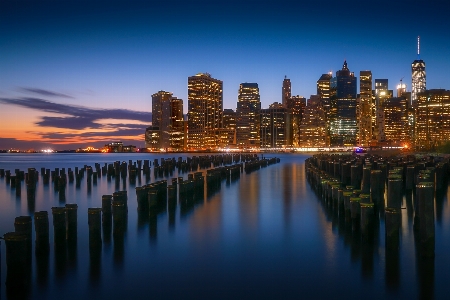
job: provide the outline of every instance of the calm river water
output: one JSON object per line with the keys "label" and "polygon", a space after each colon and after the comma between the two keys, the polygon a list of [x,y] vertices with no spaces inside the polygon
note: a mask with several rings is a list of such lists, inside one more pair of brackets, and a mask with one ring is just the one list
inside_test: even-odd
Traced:
{"label": "calm river water", "polygon": [[[73,182],[67,185],[65,201],[60,200],[52,185],[45,185],[39,174],[34,208],[27,202],[26,189],[22,182],[21,196],[0,178],[0,236],[14,230],[14,217],[24,215],[33,216],[34,211],[48,210],[50,223],[50,254],[47,262],[37,262],[33,251],[32,276],[26,295],[33,299],[148,299],[325,299],[378,299],[383,298],[400,299],[448,299],[450,292],[450,224],[449,191],[436,200],[436,231],[435,258],[427,261],[417,257],[412,229],[413,215],[409,205],[402,212],[401,245],[397,255],[389,257],[385,251],[384,223],[382,218],[373,244],[366,244],[346,229],[322,203],[306,181],[304,162],[308,155],[300,154],[265,154],[266,157],[279,157],[281,162],[248,174],[242,173],[239,180],[229,183],[223,181],[219,191],[204,198],[188,209],[182,209],[178,204],[173,219],[167,211],[162,211],[151,225],[147,219],[138,218],[135,187],[147,184],[144,175],[133,184],[120,180],[119,186],[105,177],[99,178],[97,185],[87,188],[86,176],[78,189]],[[100,260],[94,262],[90,261],[87,213],[88,207],[101,207],[101,196],[118,190],[128,190],[128,216],[125,236],[119,242],[110,237],[103,237]],[[13,171],[17,168],[26,171],[30,166],[39,169],[70,168],[121,161],[179,157],[187,158],[185,154],[0,154],[0,168]],[[78,203],[78,237],[76,249],[68,249],[69,255],[55,259],[51,207],[64,205],[66,203]],[[6,289],[6,248],[2,240],[1,251],[1,299],[9,299]],[[169,178],[182,176],[187,180],[187,174],[175,173]],[[154,182],[153,167],[150,182]]]}

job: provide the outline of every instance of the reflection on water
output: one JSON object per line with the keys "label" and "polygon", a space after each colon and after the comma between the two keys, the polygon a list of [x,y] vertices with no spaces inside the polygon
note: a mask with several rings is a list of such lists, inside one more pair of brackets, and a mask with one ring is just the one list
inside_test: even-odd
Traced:
{"label": "reflection on water", "polygon": [[[24,215],[33,216],[35,211],[48,211],[50,250],[32,254],[31,269],[21,269],[22,274],[13,274],[6,267],[6,259],[4,254],[1,262],[2,298],[8,299],[14,296],[29,296],[33,298],[50,298],[63,297],[69,299],[98,295],[116,298],[122,297],[185,298],[310,298],[341,297],[364,298],[441,298],[450,291],[443,278],[450,276],[450,260],[446,255],[450,249],[450,210],[448,206],[449,193],[447,189],[436,194],[436,258],[422,258],[414,233],[414,194],[405,193],[401,215],[401,236],[398,248],[386,248],[384,211],[383,206],[375,216],[373,230],[362,232],[357,224],[346,222],[344,214],[339,212],[339,207],[315,194],[306,180],[304,161],[309,156],[296,154],[277,154],[281,162],[250,173],[241,172],[239,177],[231,177],[205,187],[200,193],[180,193],[180,179],[186,181],[193,170],[154,168],[154,159],[167,159],[177,155],[124,154],[120,155],[30,155],[0,156],[0,168],[12,170],[30,168],[53,170],[67,168],[68,182],[56,188],[54,179],[46,179],[39,173],[35,193],[30,193],[23,181],[13,184],[0,177],[0,234],[14,231],[14,217]],[[176,196],[162,201],[158,200],[154,210],[139,210],[136,187],[166,179],[168,186],[176,185]],[[112,212],[99,215],[97,231],[90,228],[88,208],[102,207],[103,195],[111,195],[120,191],[126,191],[126,207],[112,205]],[[147,160],[152,162],[149,172],[108,175],[96,171],[96,163],[107,169],[108,163]],[[64,207],[72,203],[77,203],[75,227],[52,214],[52,207]],[[69,167],[77,173],[87,166],[92,166],[93,175],[70,179]],[[24,278],[20,287],[5,284],[7,280],[16,276]],[[37,234],[33,230],[32,241],[34,246]],[[207,170],[199,169],[204,177]],[[2,253],[6,250],[2,241]]]}

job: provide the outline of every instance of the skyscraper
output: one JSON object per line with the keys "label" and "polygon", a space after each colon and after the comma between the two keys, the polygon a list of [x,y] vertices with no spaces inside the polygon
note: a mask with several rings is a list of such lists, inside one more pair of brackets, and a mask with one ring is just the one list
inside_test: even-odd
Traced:
{"label": "skyscraper", "polygon": [[299,127],[301,123],[303,117],[303,113],[306,105],[306,98],[298,95],[296,96],[292,96],[289,98],[284,106],[286,107],[287,111],[286,125],[287,131],[286,130],[287,138],[287,145],[297,147],[299,146]]}
{"label": "skyscraper", "polygon": [[397,85],[397,93],[396,97],[402,97],[405,92],[406,94],[406,85],[407,84],[401,83]]}
{"label": "skyscraper", "polygon": [[347,63],[345,60],[342,69],[336,72],[336,77],[331,78],[330,89],[330,112],[328,113],[329,121],[330,146],[354,146],[356,143],[357,130],[356,117],[356,78],[353,73],[348,68]]}
{"label": "skyscraper", "polygon": [[224,109],[223,112],[223,121],[222,142],[223,145],[226,146],[236,145],[236,126],[237,116],[236,112],[232,109]]}
{"label": "skyscraper", "polygon": [[392,146],[404,146],[405,144],[410,145],[410,138],[408,122],[408,106],[407,98],[402,96],[403,97],[394,97],[388,98],[384,100],[382,108],[384,112],[384,132],[386,141]]}
{"label": "skyscraper", "polygon": [[172,97],[172,93],[164,91],[158,91],[158,92],[152,95],[152,126],[155,127],[161,127],[161,123],[163,118],[163,111],[162,107],[164,102],[168,102]]}
{"label": "skyscraper", "polygon": [[364,146],[369,146],[372,139],[372,79],[372,75],[371,71],[360,71],[360,92],[358,112],[358,133],[359,145]]}
{"label": "skyscraper", "polygon": [[319,95],[312,95],[308,101],[304,111],[303,116],[301,123],[299,127],[299,147],[317,147],[319,148],[327,146],[326,135],[326,125],[325,114],[322,106],[322,102]]}
{"label": "skyscraper", "polygon": [[236,142],[239,148],[260,148],[260,115],[261,105],[258,84],[256,83],[241,83],[238,94],[238,99],[236,112],[237,116],[236,129]]}
{"label": "skyscraper", "polygon": [[391,98],[393,96],[391,91],[388,88],[388,79],[375,79],[375,92],[374,90],[375,98],[375,118],[372,123],[373,125],[373,136],[378,142],[382,142],[386,140],[385,131],[385,117],[384,113],[383,106],[385,99]]}
{"label": "skyscraper", "polygon": [[174,97],[170,100],[170,110],[169,135],[169,148],[173,151],[182,151],[184,148],[185,135],[184,130],[183,102],[184,100]]}
{"label": "skyscraper", "polygon": [[286,107],[287,103],[287,100],[291,98],[291,84],[290,79],[288,79],[285,75],[284,81],[283,79],[282,94],[282,105]]}
{"label": "skyscraper", "polygon": [[151,142],[153,148],[161,148],[180,151],[183,150],[184,137],[183,128],[183,100],[172,96],[172,93],[164,91],[160,91],[152,95],[152,144]]}
{"label": "skyscraper", "polygon": [[416,148],[419,150],[432,150],[433,148],[450,139],[450,91],[442,89],[431,89],[418,94],[415,129]]}
{"label": "skyscraper", "polygon": [[277,102],[271,104],[268,109],[261,109],[261,148],[281,148],[286,145],[287,141],[287,126],[286,128],[287,109],[281,104]]}
{"label": "skyscraper", "polygon": [[195,150],[210,149],[215,149],[218,145],[219,137],[222,126],[223,98],[223,81],[212,78],[209,73],[200,73],[196,75],[188,77],[188,148]]}
{"label": "skyscraper", "polygon": [[417,59],[413,61],[412,66],[412,90],[411,101],[411,103],[414,107],[418,99],[418,93],[424,92],[426,89],[426,80],[425,63],[424,61],[420,59],[420,37],[418,37]]}
{"label": "skyscraper", "polygon": [[323,109],[327,112],[329,111],[330,103],[330,86],[332,77],[332,73],[331,72],[326,74],[322,74],[318,81],[317,82],[317,95],[322,101]]}
{"label": "skyscraper", "polygon": [[322,74],[317,83],[317,95],[320,101],[320,105],[322,108],[325,115],[326,129],[326,144],[330,146],[331,119],[329,115],[331,111],[330,108],[330,104],[331,86],[332,72],[326,74]]}

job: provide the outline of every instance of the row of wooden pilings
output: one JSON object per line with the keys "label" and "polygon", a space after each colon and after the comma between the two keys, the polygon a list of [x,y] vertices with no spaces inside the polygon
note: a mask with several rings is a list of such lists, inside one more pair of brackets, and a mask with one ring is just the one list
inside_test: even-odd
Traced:
{"label": "row of wooden pilings", "polygon": [[[120,189],[120,179],[124,180],[128,177],[130,184],[136,184],[136,178],[141,183],[141,173],[146,176],[145,182],[150,182],[150,172],[152,164],[151,160],[138,160],[134,162],[130,159],[128,163],[124,161],[116,161],[111,164],[105,163],[103,167],[98,163],[94,163],[94,167],[87,165],[82,167],[68,168],[56,168],[53,170],[41,168],[40,172],[44,185],[52,183],[61,203],[66,202],[66,190],[67,184],[75,183],[76,188],[80,188],[84,177],[85,177],[89,194],[91,192],[92,186],[96,186],[99,178],[106,175],[108,182],[114,177],[116,184],[116,190]],[[189,172],[194,172],[200,169],[207,169],[213,167],[242,162],[250,162],[258,159],[257,154],[222,154],[218,155],[204,155],[188,157],[184,160],[180,156],[177,161],[173,158],[153,159],[154,178],[172,176],[175,170],[178,169],[178,174]],[[16,168],[13,175],[10,170],[0,169],[0,178],[5,178],[6,184],[11,186],[11,189],[15,189],[16,196],[20,198],[22,191],[20,182],[25,181],[29,211],[33,213],[35,206],[35,198],[36,184],[39,179],[39,172],[33,168],[29,168],[27,173]]]}
{"label": "row of wooden pilings", "polygon": [[372,239],[374,229],[374,218],[380,214],[384,214],[386,247],[390,249],[399,249],[399,243],[403,194],[408,191],[414,195],[414,221],[413,226],[417,241],[419,241],[420,255],[426,257],[434,257],[435,237],[434,206],[434,199],[435,191],[441,191],[448,187],[449,165],[448,160],[442,158],[426,157],[419,159],[413,156],[397,157],[389,159],[377,156],[352,156],[319,154],[307,159],[305,167],[309,183],[324,201],[350,224],[354,230],[360,230],[363,240]]}
{"label": "row of wooden pilings", "polygon": [[[167,209],[172,213],[177,207],[177,197],[182,210],[192,208],[196,199],[204,199],[206,180],[206,192],[208,196],[218,191],[223,181],[228,183],[239,179],[242,172],[255,169],[256,164],[263,167],[279,162],[278,158],[260,159],[254,155],[242,157],[245,162],[227,166],[221,166],[206,170],[206,177],[204,172],[189,173],[186,181],[183,177],[172,178],[170,186],[166,180],[160,180],[136,188],[137,207],[139,215],[147,214],[149,222],[156,222],[156,215]],[[91,262],[99,258],[102,246],[102,239],[109,239],[112,230],[115,252],[123,254],[124,236],[127,229],[128,209],[128,200],[127,191],[115,191],[112,195],[102,195],[102,207],[88,208],[89,246]],[[14,232],[9,232],[3,235],[6,246],[7,278],[6,280],[7,292],[16,296],[25,293],[30,282],[31,278],[32,244],[32,218],[28,216],[15,217]],[[63,260],[67,253],[74,255],[77,241],[77,217],[78,205],[74,203],[60,207],[52,207],[53,227],[53,238],[55,258],[59,257]],[[35,245],[34,249],[37,261],[47,260],[50,252],[49,215],[47,211],[34,212]],[[80,169],[75,168],[76,177],[85,175],[93,180],[101,173],[92,170],[88,165]],[[64,169],[56,169],[51,172],[44,170],[43,174],[48,174],[53,181],[58,180],[60,186],[65,173]],[[34,169],[28,169],[27,184],[36,183],[38,174]],[[228,163],[229,159],[220,160],[216,158],[215,164]],[[150,230],[150,235],[156,235],[154,227]],[[230,156],[233,162],[237,161],[236,156]],[[0,176],[5,175],[4,171],[0,169]],[[198,163],[201,164],[202,159],[198,158]],[[100,165],[95,164],[96,170]],[[144,160],[144,169],[147,164]],[[71,168],[67,172],[71,174]]]}

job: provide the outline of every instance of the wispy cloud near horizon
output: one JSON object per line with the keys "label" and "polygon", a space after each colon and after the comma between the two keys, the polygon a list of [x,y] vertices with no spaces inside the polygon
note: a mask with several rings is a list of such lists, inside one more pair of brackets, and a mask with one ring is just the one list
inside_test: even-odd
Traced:
{"label": "wispy cloud near horizon", "polygon": [[60,93],[55,92],[47,90],[36,88],[24,87],[20,87],[19,89],[20,91],[29,93],[36,94],[41,96],[54,97],[65,98],[69,98],[74,99],[74,97],[66,94]]}
{"label": "wispy cloud near horizon", "polygon": [[150,124],[152,115],[151,112],[142,112],[124,109],[100,109],[74,105],[57,103],[39,98],[23,97],[21,98],[0,98],[0,103],[22,107],[44,112],[66,115],[63,117],[45,116],[35,125],[43,127],[53,127],[65,129],[81,130],[86,129],[100,129],[106,126],[96,121],[108,119],[123,120],[132,120]]}
{"label": "wispy cloud near horizon", "polygon": [[[15,139],[3,140],[5,146],[21,140],[27,144],[32,144],[30,137],[34,140],[35,144],[70,144],[77,145],[97,143],[103,143],[112,139],[115,140],[143,141],[145,130],[151,124],[152,112],[143,112],[125,109],[103,109],[69,104],[59,103],[40,98],[29,97],[5,98],[0,97],[0,104],[30,109],[35,110],[38,120],[33,122],[34,129],[21,133],[25,135],[23,139],[19,136]],[[57,114],[55,115],[47,115],[45,114]],[[39,115],[39,112],[44,114]]]}

